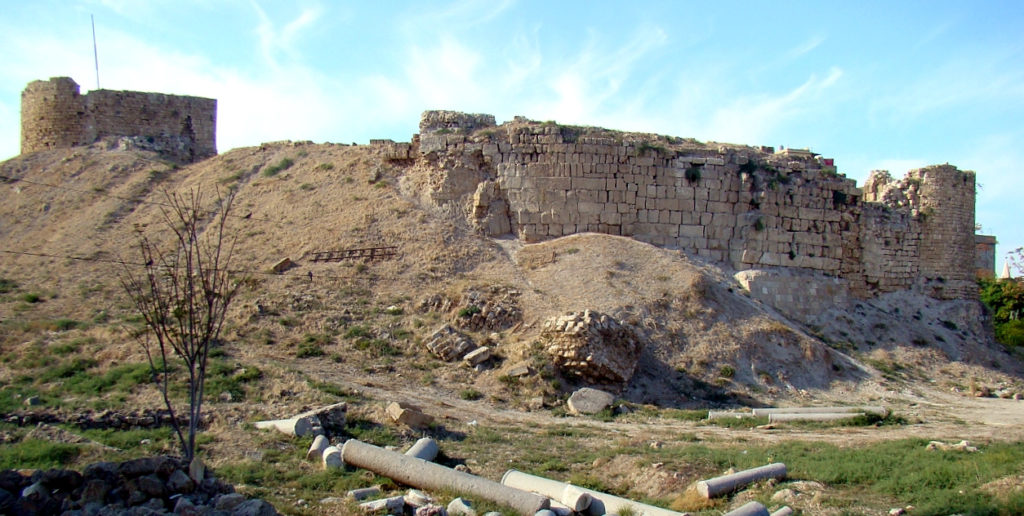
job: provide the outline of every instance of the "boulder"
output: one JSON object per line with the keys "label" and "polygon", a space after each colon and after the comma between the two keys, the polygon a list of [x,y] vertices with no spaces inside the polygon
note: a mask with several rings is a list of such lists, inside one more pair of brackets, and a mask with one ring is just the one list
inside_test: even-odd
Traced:
{"label": "boulder", "polygon": [[569,411],[574,414],[594,414],[599,412],[610,406],[614,401],[614,395],[601,390],[590,388],[583,388],[574,392],[568,399],[567,404]]}

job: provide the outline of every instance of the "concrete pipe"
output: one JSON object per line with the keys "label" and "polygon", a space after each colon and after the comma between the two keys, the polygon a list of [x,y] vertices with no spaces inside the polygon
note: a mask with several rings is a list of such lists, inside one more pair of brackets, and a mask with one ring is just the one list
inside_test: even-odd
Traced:
{"label": "concrete pipe", "polygon": [[793,509],[792,509],[787,506],[784,506],[779,509],[771,513],[770,516],[792,516],[794,513]]}
{"label": "concrete pipe", "polygon": [[591,501],[585,512],[591,516],[601,516],[605,514],[618,514],[624,510],[632,511],[635,516],[680,516],[677,512],[650,505],[644,504],[627,499],[554,480],[525,473],[515,470],[508,470],[502,478],[502,484],[520,489],[531,491],[558,500],[569,486],[591,496]]}
{"label": "concrete pipe", "polygon": [[752,413],[757,416],[764,416],[772,414],[803,414],[826,413],[845,413],[852,412],[869,413],[885,417],[889,412],[885,407],[877,406],[850,406],[848,407],[800,407],[778,408],[756,408],[752,409]]}
{"label": "concrete pipe", "polygon": [[253,423],[257,429],[275,429],[288,435],[299,436],[299,437],[311,434],[318,434],[322,433],[322,429],[319,419],[315,416],[306,416],[286,419],[260,421]]}
{"label": "concrete pipe", "polygon": [[697,482],[696,487],[698,493],[705,498],[711,498],[732,492],[742,487],[759,480],[769,478],[775,478],[780,479],[786,477],[786,466],[782,463],[775,463],[710,479]]}
{"label": "concrete pipe", "polygon": [[434,439],[425,437],[420,439],[409,448],[405,453],[406,456],[418,458],[426,461],[431,462],[436,458],[439,452],[439,448],[438,444]]}
{"label": "concrete pipe", "polygon": [[749,417],[757,417],[754,413],[748,412],[726,411],[709,411],[707,420],[726,419],[739,419]]}
{"label": "concrete pipe", "polygon": [[324,469],[335,468],[341,468],[345,466],[342,456],[341,450],[336,446],[329,446],[323,451],[322,458]]}
{"label": "concrete pipe", "polygon": [[768,415],[769,423],[797,421],[815,421],[822,422],[849,419],[864,415],[862,412],[846,412],[842,413],[774,413]]}
{"label": "concrete pipe", "polygon": [[752,501],[734,510],[727,513],[722,516],[770,516],[770,515],[765,506],[757,502]]}
{"label": "concrete pipe", "polygon": [[317,435],[314,439],[307,453],[307,460],[312,460],[323,456],[323,452],[330,444],[328,439],[323,435]]}
{"label": "concrete pipe", "polygon": [[442,491],[446,490],[477,497],[507,506],[526,516],[532,516],[538,511],[549,507],[548,499],[535,494],[512,488],[484,478],[461,472],[419,459],[387,450],[355,440],[348,440],[341,451],[344,463],[371,471],[412,487],[435,491]]}

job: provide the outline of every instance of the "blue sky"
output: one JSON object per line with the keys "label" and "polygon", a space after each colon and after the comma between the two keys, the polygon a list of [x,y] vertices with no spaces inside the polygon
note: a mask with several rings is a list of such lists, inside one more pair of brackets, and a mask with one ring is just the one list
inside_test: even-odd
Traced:
{"label": "blue sky", "polygon": [[837,1],[609,2],[535,1],[397,2],[133,0],[101,0],[76,2],[0,0],[0,160],[18,154],[20,92],[29,80],[71,75],[85,91],[96,88],[89,15],[95,15],[102,87],[217,97],[219,150],[283,139],[366,143],[371,137],[407,141],[417,129],[420,112],[432,108],[495,114],[499,122],[518,116],[742,144],[805,147],[835,159],[840,171],[862,183],[871,169],[887,169],[900,178],[908,169],[945,162],[978,172],[977,218],[985,233],[997,235],[999,268],[1007,251],[1024,245],[1021,175],[1024,157],[1024,2],[903,2]]}

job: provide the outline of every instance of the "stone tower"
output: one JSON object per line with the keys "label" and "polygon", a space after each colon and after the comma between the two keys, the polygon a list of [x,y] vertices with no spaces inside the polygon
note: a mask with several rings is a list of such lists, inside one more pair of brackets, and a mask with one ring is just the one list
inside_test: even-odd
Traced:
{"label": "stone tower", "polygon": [[79,92],[79,85],[67,77],[59,77],[44,81],[39,80],[29,83],[22,93],[21,142],[21,153],[25,153],[53,148],[64,148],[89,143],[85,137],[85,112],[84,99]]}
{"label": "stone tower", "polygon": [[948,164],[932,166],[910,172],[908,178],[919,180],[919,218],[921,222],[920,261],[920,274],[925,286],[933,296],[942,299],[969,299],[977,297],[974,244],[975,224],[975,176],[973,172],[960,170]]}

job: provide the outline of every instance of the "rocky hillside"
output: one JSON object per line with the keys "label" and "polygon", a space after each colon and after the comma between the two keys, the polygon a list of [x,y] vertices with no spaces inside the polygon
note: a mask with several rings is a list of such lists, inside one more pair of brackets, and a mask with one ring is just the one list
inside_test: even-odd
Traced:
{"label": "rocky hillside", "polygon": [[[145,152],[108,150],[104,145],[33,153],[3,162],[0,213],[0,273],[5,285],[0,311],[5,328],[0,344],[6,357],[23,357],[67,348],[88,357],[95,373],[143,360],[139,346],[129,335],[138,322],[117,281],[125,266],[139,267],[135,244],[140,233],[161,239],[165,192],[200,191],[213,211],[221,194],[236,193],[229,230],[236,238],[234,265],[246,279],[244,291],[231,310],[222,353],[232,362],[228,377],[250,365],[263,371],[261,379],[217,393],[224,401],[310,391],[309,381],[353,380],[425,389],[449,396],[473,391],[501,406],[556,406],[575,385],[595,384],[634,402],[680,407],[786,403],[811,400],[878,400],[921,382],[947,389],[1015,388],[1021,364],[993,343],[983,312],[975,303],[938,301],[905,293],[823,309],[811,326],[797,324],[754,301],[725,270],[678,253],[621,237],[585,233],[529,245],[512,238],[486,238],[467,225],[465,216],[430,204],[418,164],[384,159],[382,147],[282,142],[235,150],[183,168]],[[394,246],[393,258],[313,262],[316,252]],[[27,369],[51,367],[57,358],[18,363],[0,373],[4,386]],[[129,392],[125,400],[145,406],[159,405],[153,393]],[[475,355],[473,369],[461,364],[462,355],[485,345],[489,353]],[[44,389],[46,403],[67,404],[66,395]],[[287,257],[293,265],[278,273],[272,268]]]}

